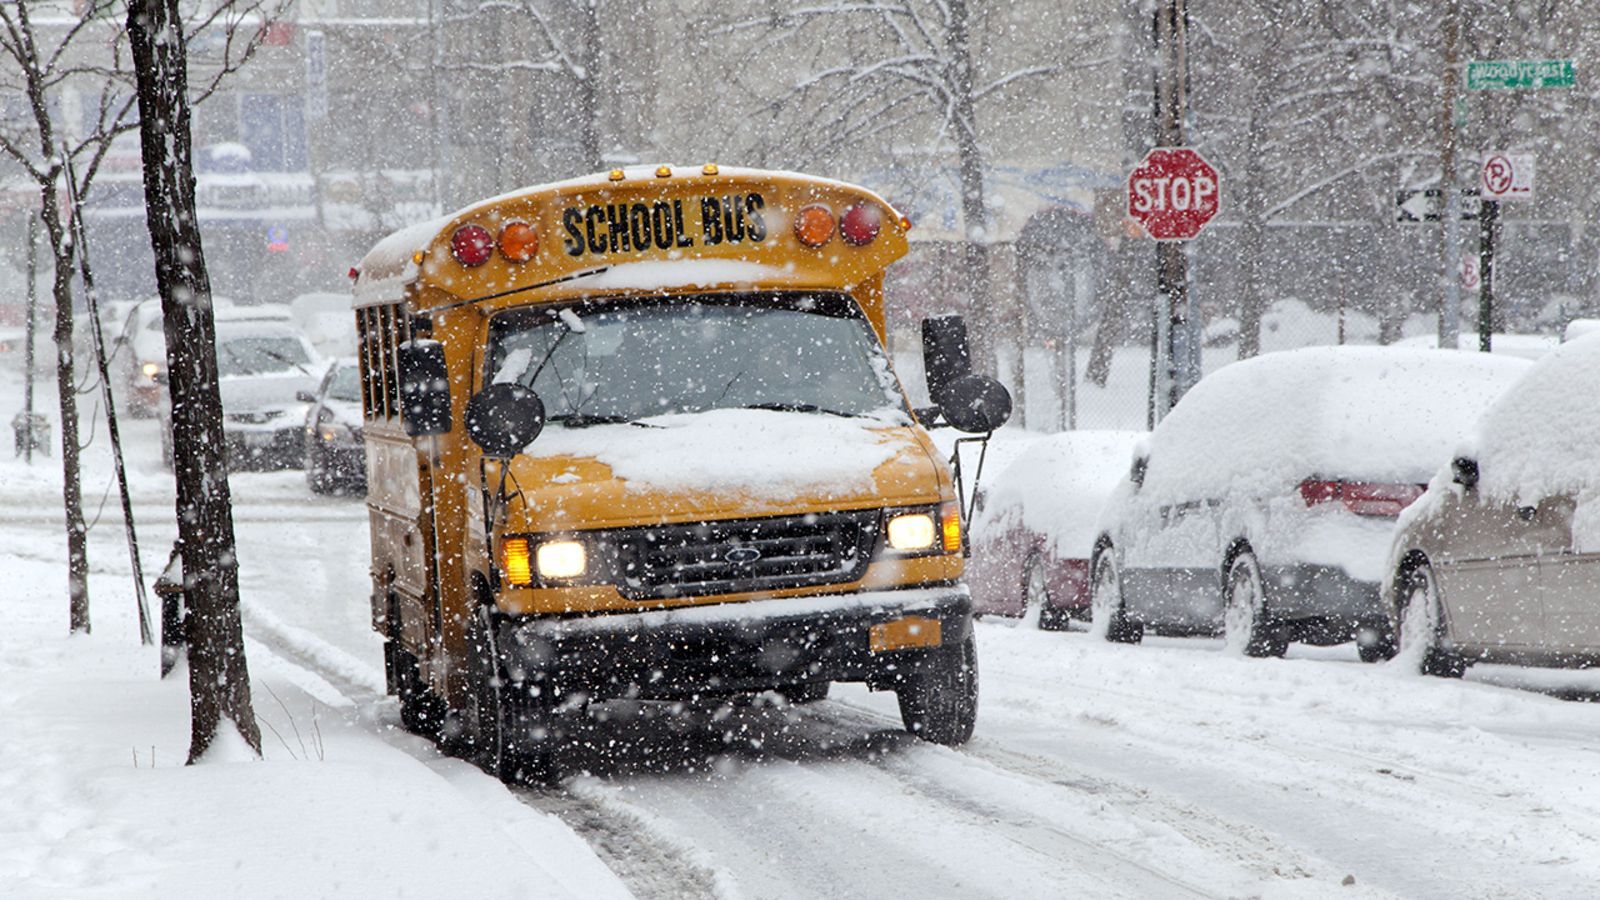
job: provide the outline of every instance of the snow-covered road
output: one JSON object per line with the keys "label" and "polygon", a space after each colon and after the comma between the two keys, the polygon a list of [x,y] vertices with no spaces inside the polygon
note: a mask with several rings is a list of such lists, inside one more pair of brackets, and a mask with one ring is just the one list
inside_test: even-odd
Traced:
{"label": "snow-covered road", "polygon": [[[1244,660],[1223,656],[1216,641],[1155,638],[1135,648],[986,621],[979,626],[982,696],[977,738],[959,751],[927,746],[901,732],[892,697],[838,685],[829,701],[792,710],[763,705],[667,713],[650,705],[602,707],[567,762],[587,771],[552,789],[515,792],[522,802],[560,816],[641,896],[800,897],[1593,897],[1600,886],[1600,707],[1551,696],[1600,697],[1600,679],[1580,673],[1474,672],[1465,683],[1426,679],[1356,662],[1352,650],[1295,648],[1287,660]],[[367,629],[366,517],[359,499],[310,496],[298,473],[240,474],[233,483],[252,667],[302,680],[308,692],[350,699],[349,718],[404,752],[437,764],[432,748],[399,733],[393,702],[383,699],[379,640]],[[155,456],[153,422],[128,428],[146,567],[156,568],[172,535],[170,489]],[[6,484],[4,535],[18,560],[51,555],[59,505],[51,478]],[[103,579],[127,573],[113,497],[93,535],[92,562]],[[482,775],[481,797],[507,797]],[[484,800],[484,815],[503,814],[502,800]],[[103,590],[96,603],[122,602]]]}

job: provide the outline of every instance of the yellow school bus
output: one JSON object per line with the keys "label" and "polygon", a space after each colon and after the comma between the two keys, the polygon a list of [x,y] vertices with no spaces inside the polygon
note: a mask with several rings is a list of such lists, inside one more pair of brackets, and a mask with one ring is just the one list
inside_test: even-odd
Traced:
{"label": "yellow school bus", "polygon": [[385,638],[387,678],[406,726],[474,756],[507,780],[549,774],[568,722],[592,701],[713,699],[773,691],[797,703],[824,698],[832,681],[853,681],[896,692],[907,728],[929,740],[955,745],[970,737],[977,708],[977,677],[957,483],[919,421],[986,433],[1010,413],[1003,387],[970,372],[959,320],[923,323],[933,408],[912,410],[885,353],[884,270],[907,252],[908,221],[870,190],[800,174],[706,167],[633,167],[513,192],[388,236],[352,272],[360,340],[370,521],[373,627]]}

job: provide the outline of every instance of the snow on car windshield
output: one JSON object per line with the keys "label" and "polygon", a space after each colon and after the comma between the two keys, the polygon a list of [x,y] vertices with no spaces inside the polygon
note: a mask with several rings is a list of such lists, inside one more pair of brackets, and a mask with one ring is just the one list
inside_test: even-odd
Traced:
{"label": "snow on car windshield", "polygon": [[341,365],[335,374],[329,387],[328,394],[330,399],[355,403],[359,403],[361,399],[360,370],[357,365]]}
{"label": "snow on car windshield", "polygon": [[1143,491],[1154,500],[1214,496],[1227,491],[1277,493],[1310,476],[1423,483],[1453,451],[1477,418],[1531,363],[1525,360],[1483,354],[1349,346],[1310,348],[1270,354],[1222,367],[1191,390],[1154,432]]}

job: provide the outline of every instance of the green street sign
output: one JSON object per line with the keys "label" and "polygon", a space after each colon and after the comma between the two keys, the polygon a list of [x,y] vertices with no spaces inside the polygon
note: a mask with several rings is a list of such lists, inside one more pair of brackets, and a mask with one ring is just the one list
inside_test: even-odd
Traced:
{"label": "green street sign", "polygon": [[1569,88],[1575,86],[1575,68],[1573,60],[1485,60],[1467,62],[1467,90]]}

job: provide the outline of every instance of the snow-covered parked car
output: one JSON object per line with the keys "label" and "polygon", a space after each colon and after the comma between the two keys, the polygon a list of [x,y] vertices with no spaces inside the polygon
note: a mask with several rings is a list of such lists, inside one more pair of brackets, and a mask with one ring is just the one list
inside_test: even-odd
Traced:
{"label": "snow-covered parked car", "polygon": [[1143,432],[1089,430],[1065,432],[1035,441],[981,493],[981,506],[970,527],[972,554],[965,574],[978,613],[1020,616],[1046,629],[1065,627],[1069,619],[1088,620],[1090,601],[1088,572],[1101,507],[1126,469],[1128,457]]}
{"label": "snow-covered parked car", "polygon": [[1600,403],[1600,334],[1591,334],[1568,342],[1539,362],[1486,411],[1451,462],[1435,474],[1424,496],[1401,518],[1394,542],[1383,596],[1404,656],[1432,675],[1459,676],[1468,662],[1481,660],[1555,666],[1600,665]]}
{"label": "snow-covered parked car", "polygon": [[315,392],[302,391],[297,398],[309,405],[304,424],[304,464],[308,486],[316,493],[328,493],[338,490],[364,490],[366,476],[360,368],[357,359],[342,359],[331,365]]}
{"label": "snow-covered parked car", "polygon": [[[304,462],[303,431],[308,405],[298,395],[316,389],[327,364],[320,361],[306,336],[287,322],[276,318],[228,317],[218,316],[216,324],[217,361],[228,459],[233,468],[299,468]],[[170,467],[173,456],[171,404],[163,402],[160,412],[164,462]]]}
{"label": "snow-covered parked car", "polygon": [[1257,656],[1282,655],[1291,639],[1326,645],[1357,638],[1363,660],[1389,656],[1393,638],[1378,594],[1396,515],[1423,493],[1425,482],[1481,413],[1531,364],[1524,360],[1484,354],[1372,347],[1318,347],[1268,354],[1226,366],[1199,382],[1153,431],[1107,504],[1092,563],[1096,628],[1112,641],[1137,642],[1146,628],[1175,634],[1224,634],[1230,648]]}

